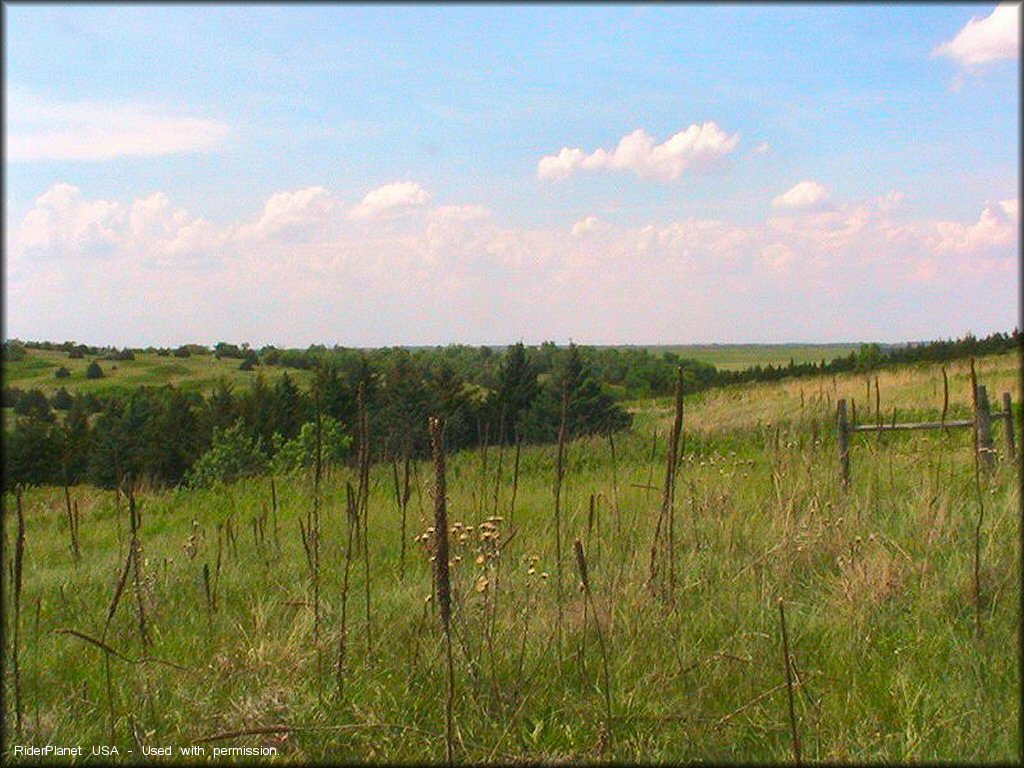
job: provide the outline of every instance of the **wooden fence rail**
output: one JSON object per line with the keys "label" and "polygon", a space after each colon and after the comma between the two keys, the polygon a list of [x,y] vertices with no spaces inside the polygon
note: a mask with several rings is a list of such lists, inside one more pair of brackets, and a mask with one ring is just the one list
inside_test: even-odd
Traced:
{"label": "wooden fence rail", "polygon": [[838,399],[836,412],[841,483],[844,488],[848,487],[850,478],[850,436],[857,432],[874,432],[912,430],[961,428],[971,427],[975,429],[977,449],[981,460],[989,470],[994,466],[995,454],[991,426],[993,420],[1002,421],[1006,447],[1005,452],[1007,460],[1014,463],[1016,455],[1011,394],[1007,392],[1002,394],[1002,411],[991,413],[987,391],[984,385],[978,385],[973,419],[944,420],[912,423],[895,423],[895,413],[893,422],[888,424],[881,423],[860,425],[850,424],[847,419],[846,399]]}

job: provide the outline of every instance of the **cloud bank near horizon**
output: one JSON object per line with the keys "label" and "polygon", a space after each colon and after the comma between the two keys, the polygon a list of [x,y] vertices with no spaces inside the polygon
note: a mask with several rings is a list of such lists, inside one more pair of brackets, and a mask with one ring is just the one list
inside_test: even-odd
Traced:
{"label": "cloud bank near horizon", "polygon": [[[323,186],[275,192],[250,218],[222,225],[176,206],[160,191],[128,202],[92,198],[64,181],[40,194],[29,213],[8,231],[8,293],[20,316],[8,318],[8,335],[121,343],[178,343],[216,338],[302,346],[316,342],[360,345],[505,342],[517,339],[568,338],[594,343],[650,343],[740,341],[731,329],[760,327],[765,340],[893,339],[862,298],[864,284],[878,286],[877,303],[904,302],[915,296],[987,295],[985,306],[951,305],[943,327],[931,320],[908,332],[922,338],[968,330],[1005,329],[1015,322],[1019,200],[989,202],[974,221],[913,219],[897,190],[863,201],[838,201],[816,182],[803,182],[765,202],[765,219],[749,225],[693,217],[625,227],[593,214],[560,226],[529,228],[505,226],[488,208],[472,203],[433,203],[433,195],[417,182],[398,182],[373,189],[349,207]],[[22,317],[49,317],[42,325],[24,326]]]}

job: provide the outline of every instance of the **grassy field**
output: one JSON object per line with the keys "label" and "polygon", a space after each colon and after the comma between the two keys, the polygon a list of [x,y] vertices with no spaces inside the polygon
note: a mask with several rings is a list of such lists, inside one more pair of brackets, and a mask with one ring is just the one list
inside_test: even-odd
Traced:
{"label": "grassy field", "polygon": [[[833,417],[837,397],[857,398],[858,421],[866,421],[864,376],[851,375],[712,390],[686,401],[683,453],[676,484],[671,553],[661,549],[657,595],[648,586],[652,542],[661,503],[671,402],[635,402],[635,428],[615,437],[615,463],[607,439],[582,439],[567,445],[558,537],[554,517],[556,447],[524,447],[513,485],[514,451],[465,452],[447,457],[447,492],[454,578],[454,754],[456,761],[776,762],[794,759],[778,600],[784,601],[796,728],[804,761],[1020,762],[1020,467],[1001,458],[976,484],[970,429],[853,437],[851,488],[840,489]],[[144,747],[186,746],[272,748],[288,761],[445,761],[447,663],[423,538],[433,521],[433,466],[415,466],[404,547],[391,467],[372,467],[365,550],[352,547],[347,592],[345,482],[357,482],[353,470],[333,467],[322,486],[319,574],[315,587],[299,527],[314,507],[310,478],[277,478],[275,510],[268,477],[210,491],[139,491],[143,561],[139,581],[128,578],[108,631],[104,629],[129,548],[128,511],[115,494],[81,486],[70,491],[80,510],[81,562],[73,562],[62,490],[30,489],[25,495],[25,558],[19,641],[22,738],[17,740],[12,665],[6,664],[6,743],[89,745],[116,744],[122,759],[138,759]],[[878,375],[883,413],[906,421],[940,414],[943,382],[937,365],[896,368]],[[1020,358],[1006,354],[978,360],[979,382],[1020,402]],[[966,413],[970,397],[966,366],[949,365],[951,416]],[[4,575],[10,574],[15,531],[13,498],[4,503]],[[578,536],[585,549],[594,613],[581,589],[571,542]],[[5,651],[11,659],[14,590],[5,578]],[[344,616],[346,651],[342,690],[335,675]],[[116,656],[67,629],[102,641]],[[151,644],[141,640],[140,604]]]}
{"label": "grassy field", "polygon": [[[170,384],[208,394],[222,376],[237,387],[249,385],[256,371],[239,371],[239,360],[226,358],[218,360],[212,355],[196,355],[186,358],[164,357],[151,353],[139,352],[133,361],[100,361],[106,377],[89,381],[84,375],[91,358],[73,360],[61,351],[30,349],[25,360],[4,364],[4,384],[25,389],[37,387],[52,395],[63,385],[69,392],[100,392],[114,388],[125,389],[142,385],[156,386]],[[758,364],[786,365],[791,358],[799,362],[827,360],[846,355],[858,346],[853,344],[806,345],[798,344],[778,345],[704,345],[647,347],[653,353],[674,352],[684,357],[710,363],[721,369],[738,370]],[[309,371],[271,366],[258,368],[270,383],[288,370],[289,375],[304,383],[311,375]],[[58,380],[54,374],[61,365],[71,370],[71,377]]]}
{"label": "grassy field", "polygon": [[[24,360],[4,364],[4,385],[20,387],[25,390],[36,387],[51,395],[62,386],[73,394],[77,392],[101,392],[117,389],[127,390],[139,386],[159,386],[170,384],[184,389],[208,393],[222,377],[238,388],[248,386],[259,370],[270,384],[286,372],[298,382],[305,382],[312,376],[309,371],[266,366],[250,371],[239,370],[240,360],[226,358],[218,359],[211,355],[195,355],[185,358],[159,356],[155,353],[135,353],[136,360],[120,361],[98,360],[105,374],[101,379],[86,379],[86,369],[93,358],[87,355],[84,359],[69,359],[65,352],[59,351],[30,349]],[[71,372],[70,377],[62,379],[55,378],[55,371],[63,365]]]}
{"label": "grassy field", "polygon": [[711,364],[722,370],[741,370],[758,365],[786,366],[792,358],[796,363],[830,361],[837,357],[842,357],[859,348],[860,343],[835,343],[833,344],[723,344],[701,345],[671,345],[640,347],[656,354],[672,352],[684,358],[694,359]]}

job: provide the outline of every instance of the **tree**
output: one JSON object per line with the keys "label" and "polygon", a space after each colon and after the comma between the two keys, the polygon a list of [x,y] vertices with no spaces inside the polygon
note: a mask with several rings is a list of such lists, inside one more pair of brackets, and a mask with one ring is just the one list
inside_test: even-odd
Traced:
{"label": "tree", "polygon": [[497,398],[498,411],[505,414],[505,428],[506,440],[514,441],[521,414],[530,408],[539,391],[536,368],[528,361],[523,343],[519,342],[509,348],[499,368],[499,380]]}
{"label": "tree", "polygon": [[102,369],[98,362],[94,360],[89,365],[86,370],[86,378],[92,380],[103,378],[104,374]]}
{"label": "tree", "polygon": [[631,416],[614,402],[613,398],[602,391],[600,385],[585,362],[579,348],[574,344],[570,343],[554,376],[546,381],[539,396],[524,418],[524,428],[527,438],[532,441],[549,442],[556,439],[560,425],[563,393],[568,397],[567,418],[570,438],[624,428],[630,424]]}
{"label": "tree", "polygon": [[49,423],[55,421],[49,401],[40,389],[32,389],[25,393],[14,406],[14,414],[34,420]]}
{"label": "tree", "polygon": [[67,411],[72,407],[73,399],[66,389],[62,386],[54,395],[52,399],[52,405],[55,410]]}
{"label": "tree", "polygon": [[17,419],[13,430],[4,436],[4,484],[6,489],[13,489],[18,483],[31,484],[49,484],[59,482],[60,458],[60,446],[55,427],[50,423],[30,418]]}
{"label": "tree", "polygon": [[302,396],[298,388],[286,372],[275,384],[272,393],[274,421],[273,431],[279,433],[287,440],[294,438],[298,433],[304,420],[303,417],[304,405]]}

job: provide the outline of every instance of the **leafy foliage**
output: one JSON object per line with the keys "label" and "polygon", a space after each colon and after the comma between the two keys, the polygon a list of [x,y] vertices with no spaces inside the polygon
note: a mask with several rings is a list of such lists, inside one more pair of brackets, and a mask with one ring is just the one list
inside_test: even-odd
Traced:
{"label": "leafy foliage", "polygon": [[[275,473],[287,474],[314,467],[316,460],[316,427],[314,422],[306,422],[301,428],[299,434],[291,440],[284,441],[280,434],[275,435],[274,459],[272,463]],[[320,442],[322,465],[341,463],[347,457],[352,441],[351,436],[345,433],[341,424],[330,416],[322,416]]]}
{"label": "leafy foliage", "polygon": [[267,461],[261,449],[260,440],[248,436],[243,421],[239,420],[225,430],[214,426],[211,446],[197,461],[188,475],[188,484],[194,487],[209,487],[219,483],[233,483],[240,479],[260,474],[267,469]]}

